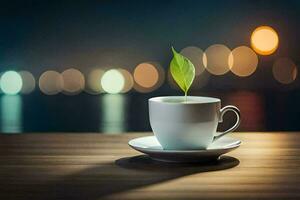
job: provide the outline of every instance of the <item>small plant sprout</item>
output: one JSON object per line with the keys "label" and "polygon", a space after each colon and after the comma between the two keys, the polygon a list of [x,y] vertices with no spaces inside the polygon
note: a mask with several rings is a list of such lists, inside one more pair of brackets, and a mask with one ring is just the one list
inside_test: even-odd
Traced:
{"label": "small plant sprout", "polygon": [[195,76],[195,68],[192,62],[188,59],[179,53],[172,47],[173,57],[170,64],[170,71],[172,75],[173,78],[180,88],[181,88],[185,95],[185,100],[187,100],[187,93],[190,87],[191,86]]}

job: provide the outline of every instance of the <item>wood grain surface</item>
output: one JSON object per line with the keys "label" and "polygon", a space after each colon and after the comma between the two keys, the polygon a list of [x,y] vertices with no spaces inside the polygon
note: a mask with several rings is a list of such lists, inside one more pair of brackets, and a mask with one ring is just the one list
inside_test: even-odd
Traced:
{"label": "wood grain surface", "polygon": [[234,133],[233,137],[239,138],[243,141],[241,147],[221,158],[218,162],[203,164],[168,164],[153,161],[147,157],[129,148],[127,144],[128,140],[141,136],[149,135],[151,133],[135,133],[116,135],[92,134],[87,133],[75,134],[59,134],[55,133],[41,134],[0,135],[0,200],[19,199],[80,199],[84,200],[109,199],[201,199],[279,199],[300,199],[300,133],[254,133]]}

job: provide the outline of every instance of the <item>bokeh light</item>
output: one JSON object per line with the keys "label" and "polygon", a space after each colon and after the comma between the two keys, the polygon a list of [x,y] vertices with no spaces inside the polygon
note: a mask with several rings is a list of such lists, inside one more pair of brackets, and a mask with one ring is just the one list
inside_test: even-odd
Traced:
{"label": "bokeh light", "polygon": [[277,33],[272,27],[268,26],[260,26],[254,30],[251,36],[251,45],[254,50],[259,54],[264,55],[269,55],[276,51],[276,50],[278,47],[279,42],[279,38]]}
{"label": "bokeh light", "polygon": [[134,82],[133,78],[130,72],[124,69],[118,69],[119,72],[123,75],[124,79],[124,86],[121,92],[124,93],[128,92],[129,91],[133,88]]}
{"label": "bokeh light", "polygon": [[20,71],[19,73],[22,79],[23,84],[22,86],[21,93],[25,94],[29,94],[30,93],[34,90],[36,86],[36,82],[34,77],[30,72],[26,71]]}
{"label": "bokeh light", "polygon": [[122,73],[116,69],[112,69],[105,72],[101,79],[101,84],[104,91],[111,94],[116,94],[121,92],[124,87],[125,83],[125,81],[124,77]]}
{"label": "bokeh light", "polygon": [[74,95],[79,93],[84,89],[85,85],[85,79],[83,75],[79,70],[71,68],[66,70],[61,74],[63,79],[63,92],[68,95]]}
{"label": "bokeh light", "polygon": [[241,46],[236,48],[231,52],[231,53],[229,57],[229,63],[230,69],[234,74],[238,76],[243,77],[249,76],[254,73],[257,67],[258,63],[258,57],[254,51],[248,47],[246,46]]}
{"label": "bokeh light", "polygon": [[134,79],[135,83],[134,88],[138,91],[143,93],[150,92],[156,89],[163,83],[164,79],[164,71],[162,67],[157,63],[153,62],[147,62],[137,65],[136,67],[133,74]]}
{"label": "bokeh light", "polygon": [[193,63],[195,68],[195,72],[196,76],[201,74],[205,69],[203,62],[203,55],[204,53],[200,48],[192,46],[190,46],[183,49],[182,49],[180,53],[187,58]]}
{"label": "bokeh light", "polygon": [[297,75],[298,72],[297,67],[293,61],[289,58],[280,58],[276,60],[273,66],[272,70],[274,78],[279,82],[283,84],[289,84],[293,82],[296,79]]}
{"label": "bokeh light", "polygon": [[134,73],[134,79],[136,83],[142,87],[146,88],[150,88],[154,86],[158,81],[159,75],[157,70],[155,66],[149,63],[141,63],[135,68]]}
{"label": "bokeh light", "polygon": [[104,73],[104,70],[100,69],[95,69],[91,71],[88,74],[86,81],[86,86],[85,91],[90,94],[99,94],[104,91],[101,85],[101,79]]}
{"label": "bokeh light", "polygon": [[14,71],[8,71],[3,74],[2,75],[0,81],[0,85],[1,89],[5,94],[14,95],[20,92],[22,88],[22,79],[19,73],[18,73]]}
{"label": "bokeh light", "polygon": [[218,44],[216,44],[211,46],[206,49],[204,54],[203,55],[203,63],[207,70],[208,71],[212,74],[217,75],[222,75],[226,73],[230,70],[228,63],[229,56],[231,52],[229,48],[224,45]]}
{"label": "bokeh light", "polygon": [[53,95],[57,94],[62,91],[63,87],[63,79],[60,73],[53,71],[49,70],[51,71],[47,71],[42,74],[39,79],[39,87],[42,92],[47,95]]}

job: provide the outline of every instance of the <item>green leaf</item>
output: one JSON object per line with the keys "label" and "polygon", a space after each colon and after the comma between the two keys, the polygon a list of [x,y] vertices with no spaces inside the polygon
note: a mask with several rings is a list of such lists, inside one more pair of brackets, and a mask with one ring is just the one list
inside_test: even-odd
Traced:
{"label": "green leaf", "polygon": [[187,58],[176,52],[176,50],[172,47],[173,54],[174,56],[170,64],[170,70],[173,78],[180,88],[182,89],[186,96],[189,89],[192,84],[193,81],[195,76],[195,68],[191,61],[187,59]]}

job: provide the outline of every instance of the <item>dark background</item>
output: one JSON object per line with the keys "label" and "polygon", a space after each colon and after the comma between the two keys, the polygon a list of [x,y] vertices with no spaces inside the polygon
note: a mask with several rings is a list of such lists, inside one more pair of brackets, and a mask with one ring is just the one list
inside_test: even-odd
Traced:
{"label": "dark background", "polygon": [[[238,106],[242,113],[242,123],[239,131],[277,131],[284,130],[291,131],[300,129],[299,117],[300,111],[299,77],[292,84],[284,85],[276,81],[272,75],[272,65],[277,57],[289,57],[298,65],[300,53],[299,41],[300,1],[229,1],[163,0],[135,0],[61,1],[22,1],[0,1],[0,73],[9,70],[28,70],[37,78],[46,70],[56,70],[60,72],[71,67],[84,71],[96,67],[102,68],[121,67],[132,71],[138,63],[149,61],[156,61],[167,71],[171,57],[170,46],[181,49],[187,46],[197,46],[204,50],[212,44],[224,44],[231,49],[241,45],[250,46],[250,37],[253,30],[260,25],[270,25],[279,33],[280,45],[277,51],[269,56],[259,56],[258,68],[251,76],[243,78],[236,76],[230,72],[221,76],[210,76],[206,84],[200,88],[193,89],[189,94],[220,97],[223,105],[230,104]],[[62,94],[47,96],[40,92],[38,86],[33,93],[27,95],[9,96],[1,94],[0,101],[1,132],[97,132],[116,133],[126,131],[149,131],[147,99],[154,96],[167,95],[183,95],[180,91],[172,89],[166,81],[161,87],[149,93],[140,93],[133,90],[128,93],[115,95],[108,94],[92,95],[83,92],[75,96],[69,96]],[[229,113],[221,129],[230,126],[231,117]]]}

